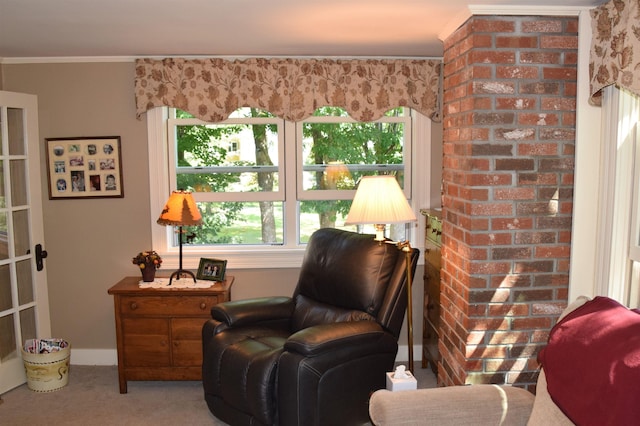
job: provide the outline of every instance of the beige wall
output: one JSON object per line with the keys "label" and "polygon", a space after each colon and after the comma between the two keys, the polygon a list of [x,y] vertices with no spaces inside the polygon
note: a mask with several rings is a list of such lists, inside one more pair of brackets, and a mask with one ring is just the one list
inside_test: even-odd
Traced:
{"label": "beige wall", "polygon": [[[134,86],[134,66],[132,62],[112,62],[108,63],[9,64],[0,65],[0,89],[38,95],[40,138],[44,147],[44,138],[86,136],[120,136],[122,145],[124,198],[112,199],[48,200],[44,151],[41,163],[46,250],[50,253],[46,261],[51,315],[52,335],[69,340],[75,349],[115,349],[115,333],[112,300],[106,290],[124,276],[138,274],[138,269],[129,261],[134,254],[151,246],[151,225],[148,215],[149,206],[146,119],[135,119]],[[237,277],[231,296],[236,299],[262,296],[291,294],[296,282],[298,269],[236,270],[229,264],[228,273]],[[422,283],[423,269],[421,265],[416,273],[414,295],[414,343],[420,345],[422,332]],[[439,195],[439,178],[435,185]],[[406,341],[404,330],[401,343]]]}

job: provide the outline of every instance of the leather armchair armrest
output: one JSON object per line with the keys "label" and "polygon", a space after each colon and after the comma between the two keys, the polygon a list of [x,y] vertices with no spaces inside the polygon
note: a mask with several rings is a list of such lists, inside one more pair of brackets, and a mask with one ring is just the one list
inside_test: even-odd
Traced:
{"label": "leather armchair armrest", "polygon": [[423,425],[454,426],[466,424],[481,425],[527,425],[533,407],[534,395],[524,389],[511,386],[485,385],[471,385],[469,386],[456,386],[427,389],[397,391],[379,390],[374,392],[370,400],[369,412],[373,424],[377,426],[402,425]]}
{"label": "leather armchair armrest", "polygon": [[295,352],[304,356],[314,356],[338,349],[342,349],[346,346],[360,349],[369,345],[378,349],[382,338],[387,334],[378,323],[371,321],[354,321],[352,322],[340,322],[315,326],[304,329],[297,332],[290,336],[284,346],[285,351]]}
{"label": "leather armchair armrest", "polygon": [[258,322],[276,320],[286,319],[290,318],[294,308],[293,300],[289,297],[267,297],[225,302],[215,305],[211,310],[212,318],[229,326],[239,326]]}

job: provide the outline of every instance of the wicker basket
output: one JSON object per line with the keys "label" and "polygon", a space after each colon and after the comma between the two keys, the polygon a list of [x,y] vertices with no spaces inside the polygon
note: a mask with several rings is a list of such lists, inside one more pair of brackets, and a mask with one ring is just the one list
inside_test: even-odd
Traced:
{"label": "wicker basket", "polygon": [[27,379],[27,385],[29,389],[38,392],[49,392],[59,390],[68,384],[70,353],[70,345],[65,348],[54,352],[38,354],[27,352],[23,348],[22,353]]}

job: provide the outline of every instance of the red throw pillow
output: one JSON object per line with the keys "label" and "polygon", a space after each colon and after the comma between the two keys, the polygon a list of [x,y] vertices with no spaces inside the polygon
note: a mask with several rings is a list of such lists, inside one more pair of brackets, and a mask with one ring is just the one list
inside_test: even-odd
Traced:
{"label": "red throw pillow", "polygon": [[550,396],[567,417],[578,425],[631,425],[640,423],[640,316],[636,310],[631,310],[611,299],[604,297],[596,297],[567,315],[551,330],[548,344],[539,357],[545,372]]}

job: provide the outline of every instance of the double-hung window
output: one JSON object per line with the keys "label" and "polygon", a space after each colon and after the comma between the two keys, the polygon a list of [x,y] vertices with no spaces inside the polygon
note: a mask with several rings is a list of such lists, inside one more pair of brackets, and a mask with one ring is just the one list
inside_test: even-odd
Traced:
{"label": "double-hung window", "polygon": [[[299,267],[305,245],[313,231],[322,227],[334,227],[356,231],[373,232],[372,228],[357,229],[344,223],[360,178],[367,175],[394,174],[417,213],[418,192],[412,183],[419,174],[414,164],[416,114],[407,108],[394,108],[378,121],[365,123],[353,121],[341,108],[322,107],[304,121],[289,122],[257,109],[241,108],[222,123],[207,123],[194,118],[185,112],[171,108],[159,108],[149,114],[151,193],[151,216],[158,215],[171,190],[184,189],[192,191],[203,217],[203,226],[186,229],[183,249],[186,267],[195,268],[199,257],[223,257],[236,267]],[[169,266],[175,257],[178,238],[174,230],[159,226],[152,226],[153,247],[163,253]],[[415,239],[408,231],[416,227],[393,225],[389,235],[393,240]],[[425,124],[431,121],[421,115],[418,121]]]}
{"label": "double-hung window", "polygon": [[640,141],[638,127],[640,120],[640,97],[610,85],[603,90],[603,107],[602,111],[605,128],[606,141],[602,158],[604,177],[600,192],[603,199],[599,230],[601,236],[597,242],[599,265],[599,280],[596,294],[606,295],[633,308],[640,306]]}

